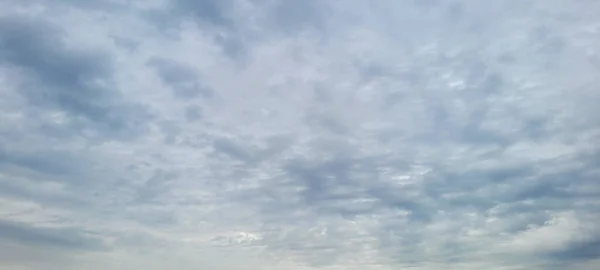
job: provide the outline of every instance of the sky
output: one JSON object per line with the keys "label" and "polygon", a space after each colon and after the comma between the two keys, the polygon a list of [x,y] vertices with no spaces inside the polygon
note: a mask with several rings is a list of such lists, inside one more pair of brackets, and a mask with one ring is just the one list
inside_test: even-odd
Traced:
{"label": "sky", "polygon": [[4,0],[0,2],[0,268],[17,270],[190,269],[392,270],[487,269],[495,270],[600,269],[600,43],[600,0],[517,0],[495,1],[465,0],[220,0]]}

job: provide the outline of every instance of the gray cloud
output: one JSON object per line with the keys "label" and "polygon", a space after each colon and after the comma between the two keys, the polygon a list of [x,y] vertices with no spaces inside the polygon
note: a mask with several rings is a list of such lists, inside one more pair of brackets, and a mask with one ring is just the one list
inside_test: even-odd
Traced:
{"label": "gray cloud", "polygon": [[176,0],[171,3],[174,8],[181,12],[189,14],[195,18],[212,24],[221,27],[229,28],[233,26],[230,18],[228,18],[226,8],[231,6],[233,3],[233,1],[222,1],[204,0],[200,1],[180,0]]}
{"label": "gray cloud", "polygon": [[558,259],[558,261],[573,261],[588,260],[592,260],[600,258],[600,242],[596,236],[592,236],[590,240],[582,241],[584,242],[575,243],[563,250],[549,254],[548,255],[554,259]]}
{"label": "gray cloud", "polygon": [[211,98],[214,94],[212,90],[205,86],[198,80],[199,74],[191,68],[173,61],[159,58],[153,58],[147,63],[150,65],[155,67],[159,75],[163,81],[171,86],[173,90],[173,93],[176,97],[184,99],[190,99],[195,98],[201,95],[205,98]]}
{"label": "gray cloud", "polygon": [[192,122],[194,122],[200,120],[202,117],[202,111],[201,107],[195,105],[191,105],[187,107],[186,108],[185,113],[184,115],[187,121]]}
{"label": "gray cloud", "polygon": [[59,27],[45,21],[26,17],[2,17],[2,29],[0,29],[2,52],[1,59],[3,63],[17,69],[30,79],[22,83],[20,87],[20,93],[25,96],[31,105],[38,108],[48,109],[59,108],[73,116],[72,129],[77,130],[83,128],[77,123],[81,117],[90,122],[103,133],[111,133],[130,132],[141,127],[138,119],[149,119],[144,109],[134,105],[123,104],[113,82],[112,75],[113,71],[111,62],[107,55],[100,52],[68,48],[63,39],[64,34]]}
{"label": "gray cloud", "polygon": [[308,29],[311,30],[324,30],[327,25],[327,17],[331,11],[326,4],[312,0],[307,1],[263,1],[271,5],[268,17],[271,25],[275,26],[276,28],[288,33],[297,33],[300,31]]}
{"label": "gray cloud", "polygon": [[52,248],[59,248],[69,250],[75,250],[88,251],[101,250],[106,248],[102,242],[92,237],[88,236],[77,230],[69,229],[62,229],[35,227],[31,227],[26,224],[3,221],[0,224],[0,237],[8,241],[14,241],[27,244],[45,246]]}
{"label": "gray cloud", "polygon": [[[593,63],[600,40],[593,34],[598,20],[591,3],[534,2],[481,3],[469,0],[448,3],[440,1],[325,2],[313,1],[172,1],[102,1],[99,5],[60,1],[0,5],[0,237],[16,259],[0,256],[0,268],[49,269],[162,269],[166,268],[257,269],[391,269],[412,267],[419,269],[549,269],[560,268],[597,269],[597,219],[600,126],[596,116],[598,73]],[[39,255],[51,250],[54,258]]]}

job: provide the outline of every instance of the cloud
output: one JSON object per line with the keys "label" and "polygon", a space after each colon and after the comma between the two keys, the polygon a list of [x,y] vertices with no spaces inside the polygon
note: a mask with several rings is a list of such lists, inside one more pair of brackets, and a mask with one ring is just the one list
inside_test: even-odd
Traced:
{"label": "cloud", "polygon": [[556,253],[552,254],[560,260],[567,260],[565,261],[573,260],[578,261],[583,260],[587,260],[596,259],[600,256],[599,249],[599,242],[596,238],[582,243],[573,244],[567,248]]}
{"label": "cloud", "polygon": [[102,249],[103,247],[101,242],[93,238],[85,236],[79,232],[71,230],[62,229],[29,227],[29,225],[10,222],[2,222],[0,225],[0,237],[8,241],[12,241],[23,244],[46,246],[52,248],[62,248],[70,250],[93,250]]}
{"label": "cloud", "polygon": [[31,18],[24,16],[2,17],[2,29],[0,29],[3,64],[10,69],[16,69],[17,74],[24,77],[20,84],[19,91],[34,108],[50,110],[58,108],[73,118],[69,122],[73,129],[81,129],[81,124],[90,124],[104,132],[111,132],[116,134],[138,128],[135,118],[147,118],[142,108],[120,102],[119,93],[112,84],[112,64],[108,55],[98,52],[75,48],[68,48],[63,39],[64,34],[59,27],[41,19]]}
{"label": "cloud", "polygon": [[485,3],[469,0],[445,1],[273,1],[269,0],[201,1],[173,0],[135,1],[106,0],[88,4],[77,1],[10,1],[0,4],[0,205],[0,255],[0,266],[13,269],[195,269],[199,268],[224,269],[398,269],[549,269],[560,268],[597,269],[598,251],[599,145],[597,53],[598,40],[594,4],[558,1]]}
{"label": "cloud", "polygon": [[206,98],[212,97],[213,93],[211,90],[201,86],[196,77],[200,77],[190,68],[172,61],[158,58],[154,58],[149,61],[149,64],[156,67],[158,73],[162,80],[173,88],[173,92],[175,96],[185,99],[197,98],[200,94]]}

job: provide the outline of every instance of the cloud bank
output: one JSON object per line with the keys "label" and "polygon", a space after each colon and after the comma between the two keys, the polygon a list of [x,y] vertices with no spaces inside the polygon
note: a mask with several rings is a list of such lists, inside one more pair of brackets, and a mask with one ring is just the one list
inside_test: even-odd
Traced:
{"label": "cloud bank", "polygon": [[600,20],[596,1],[436,1],[403,1],[169,0],[138,1],[8,0],[0,4],[0,268],[17,269],[411,269],[598,269],[600,263],[600,138]]}

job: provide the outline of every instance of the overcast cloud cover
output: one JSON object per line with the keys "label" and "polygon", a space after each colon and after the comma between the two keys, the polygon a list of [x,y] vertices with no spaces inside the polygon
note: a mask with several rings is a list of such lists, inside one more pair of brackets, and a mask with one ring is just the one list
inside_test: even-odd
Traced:
{"label": "overcast cloud cover", "polygon": [[590,0],[381,0],[222,0],[1,0],[0,5],[0,268],[21,270],[106,269],[293,269],[493,269],[600,269],[600,1]]}

